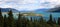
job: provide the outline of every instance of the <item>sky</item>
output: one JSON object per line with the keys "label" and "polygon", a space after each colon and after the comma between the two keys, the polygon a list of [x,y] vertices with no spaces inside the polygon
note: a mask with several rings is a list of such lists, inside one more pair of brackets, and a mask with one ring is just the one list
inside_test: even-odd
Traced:
{"label": "sky", "polygon": [[30,11],[38,9],[49,8],[54,8],[56,6],[60,6],[60,0],[0,0],[0,7],[3,8],[14,8],[18,10],[26,10]]}

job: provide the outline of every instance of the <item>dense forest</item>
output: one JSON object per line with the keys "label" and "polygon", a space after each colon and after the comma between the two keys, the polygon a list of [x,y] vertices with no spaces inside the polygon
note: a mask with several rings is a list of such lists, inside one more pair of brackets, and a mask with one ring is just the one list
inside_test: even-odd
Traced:
{"label": "dense forest", "polygon": [[60,18],[59,16],[57,21],[54,17],[54,19],[51,18],[53,18],[51,13],[49,16],[50,16],[48,21],[45,21],[47,20],[42,17],[44,16],[40,16],[40,17],[37,21],[37,18],[33,20],[31,16],[30,19],[30,20],[24,16],[22,18],[22,13],[21,15],[19,11],[18,19],[16,19],[18,20],[14,19],[12,12],[13,14],[12,10],[9,11],[8,16],[8,18],[5,14],[3,18],[2,14],[1,9],[0,7],[0,27],[60,27],[59,24],[60,26]]}

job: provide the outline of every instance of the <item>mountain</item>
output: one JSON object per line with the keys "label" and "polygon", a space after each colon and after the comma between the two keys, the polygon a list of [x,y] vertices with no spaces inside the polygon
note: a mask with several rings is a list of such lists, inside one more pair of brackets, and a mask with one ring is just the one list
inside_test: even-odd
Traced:
{"label": "mountain", "polygon": [[45,9],[39,9],[35,10],[36,12],[43,11],[45,12],[49,9],[47,9],[43,8]]}
{"label": "mountain", "polygon": [[45,9],[37,9],[33,11],[19,11],[13,8],[0,8],[2,9],[2,12],[7,12],[11,9],[12,9],[12,12],[24,12],[22,13],[31,12],[37,12],[44,11],[44,12],[48,10],[48,9],[43,8]]}
{"label": "mountain", "polygon": [[52,8],[47,11],[49,12],[60,12],[60,7],[54,7],[56,8]]}
{"label": "mountain", "polygon": [[12,9],[12,12],[20,12],[17,10],[12,8],[1,8],[2,10],[2,12],[7,12],[11,9]]}

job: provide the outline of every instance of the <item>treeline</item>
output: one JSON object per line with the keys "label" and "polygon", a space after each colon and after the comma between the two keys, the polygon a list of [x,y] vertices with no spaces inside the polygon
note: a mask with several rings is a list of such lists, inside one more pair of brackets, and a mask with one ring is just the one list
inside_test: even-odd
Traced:
{"label": "treeline", "polygon": [[32,17],[29,18],[31,19],[29,19],[24,16],[22,18],[22,14],[19,13],[18,19],[16,21],[14,18],[12,12],[13,14],[12,10],[9,11],[8,16],[8,18],[5,14],[3,18],[2,14],[1,9],[0,7],[0,27],[58,27],[56,26],[60,27],[57,25],[60,25],[60,17],[59,17],[57,22],[59,23],[56,23],[55,17],[53,21],[52,19],[52,15],[51,13],[49,18],[51,18],[47,21],[42,17],[44,16],[40,16],[40,17],[37,21],[37,17],[35,20],[35,17],[33,21]]}

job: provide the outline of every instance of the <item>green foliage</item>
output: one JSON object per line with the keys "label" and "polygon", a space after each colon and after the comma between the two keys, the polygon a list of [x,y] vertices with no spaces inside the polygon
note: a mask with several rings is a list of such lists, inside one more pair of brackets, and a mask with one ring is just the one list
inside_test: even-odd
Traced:
{"label": "green foliage", "polygon": [[7,27],[7,18],[5,14],[4,17],[4,27]]}
{"label": "green foliage", "polygon": [[54,17],[53,24],[56,24],[56,19]]}
{"label": "green foliage", "polygon": [[58,25],[60,25],[60,17],[58,17]]}
{"label": "green foliage", "polygon": [[19,14],[17,22],[17,27],[22,27],[22,16],[19,12]]}
{"label": "green foliage", "polygon": [[31,22],[32,21],[32,17],[30,17]]}
{"label": "green foliage", "polygon": [[2,15],[1,8],[0,9],[0,27],[3,27],[4,23],[4,20]]}
{"label": "green foliage", "polygon": [[7,24],[8,26],[6,27],[14,27],[14,20],[12,12],[12,10],[10,10],[8,14],[8,19]]}
{"label": "green foliage", "polygon": [[46,24],[46,19],[45,21],[41,15],[40,21],[40,25],[41,27],[45,27],[47,23]]}
{"label": "green foliage", "polygon": [[50,14],[50,18],[47,23],[51,25],[53,24],[52,18],[52,14]]}
{"label": "green foliage", "polygon": [[[34,17],[34,21],[32,16],[31,18],[30,16],[30,19],[29,19],[25,16],[23,16],[23,15],[19,13],[18,18],[17,20],[14,19],[12,10],[9,11],[8,16],[7,18],[5,14],[3,18],[2,14],[1,9],[0,7],[0,27],[54,27],[56,26],[55,22],[56,24],[56,22],[55,18],[53,22],[52,19],[52,15],[51,13],[49,18],[51,18],[47,21],[42,17],[44,16],[40,16],[40,19],[38,20],[39,19]],[[58,23],[59,24],[60,24],[60,18],[59,16]],[[54,26],[52,26],[52,25],[53,25]],[[57,25],[57,26],[58,26],[58,25]]]}

